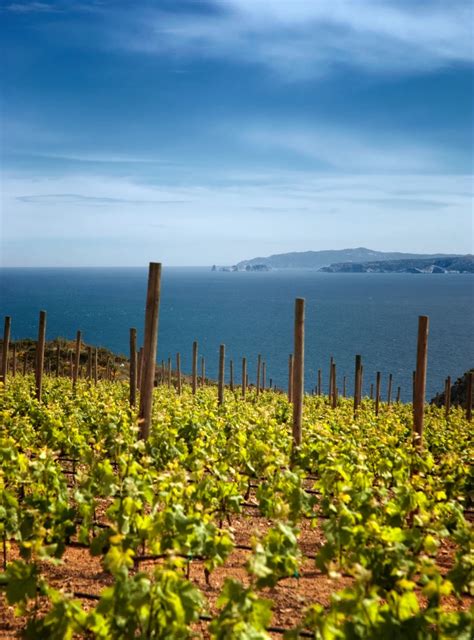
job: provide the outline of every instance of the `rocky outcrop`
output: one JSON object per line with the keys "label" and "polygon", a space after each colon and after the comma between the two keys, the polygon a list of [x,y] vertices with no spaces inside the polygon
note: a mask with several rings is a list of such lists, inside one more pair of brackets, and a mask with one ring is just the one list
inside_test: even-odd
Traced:
{"label": "rocky outcrop", "polygon": [[[460,406],[465,407],[467,403],[468,380],[469,372],[474,372],[474,367],[469,371],[465,372],[464,375],[457,379],[455,383],[451,387],[451,406]],[[439,393],[433,398],[431,399],[430,404],[432,404],[441,407],[445,405],[445,391]]]}

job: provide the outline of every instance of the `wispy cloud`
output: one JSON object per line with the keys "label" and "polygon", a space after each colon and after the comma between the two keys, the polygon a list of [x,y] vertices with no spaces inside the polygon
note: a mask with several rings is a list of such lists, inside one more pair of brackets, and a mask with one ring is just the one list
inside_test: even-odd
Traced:
{"label": "wispy cloud", "polygon": [[29,195],[16,196],[16,199],[21,202],[36,204],[40,204],[44,203],[55,204],[84,205],[84,204],[97,205],[109,205],[113,204],[122,205],[160,205],[181,204],[188,203],[190,200],[180,200],[166,199],[158,200],[134,199],[98,196],[94,196],[71,193],[57,193],[53,194]]}
{"label": "wispy cloud", "polygon": [[266,0],[260,3],[253,0],[214,0],[207,5],[212,10],[169,12],[146,9],[140,22],[116,30],[114,37],[116,43],[136,50],[172,54],[181,57],[230,59],[250,64],[259,64],[292,78],[305,78],[319,75],[340,64],[375,72],[386,71],[407,73],[436,69],[455,63],[464,63],[473,61],[472,28],[473,10],[470,0],[452,0],[448,3],[435,0],[422,3],[385,0],[296,0],[287,3],[280,0]]}

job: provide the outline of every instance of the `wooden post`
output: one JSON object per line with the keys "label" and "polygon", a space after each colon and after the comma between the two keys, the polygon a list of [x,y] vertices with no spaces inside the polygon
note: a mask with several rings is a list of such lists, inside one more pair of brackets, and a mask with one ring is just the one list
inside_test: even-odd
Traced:
{"label": "wooden post", "polygon": [[321,369],[318,369],[318,373],[317,390],[317,395],[320,396],[321,396],[322,392],[322,374]]}
{"label": "wooden post", "polygon": [[289,354],[288,375],[288,400],[290,403],[293,402],[293,376],[294,362],[294,358],[293,354]]}
{"label": "wooden post", "polygon": [[361,377],[361,356],[356,354],[355,361],[355,371],[354,394],[354,414],[356,414],[358,408],[360,403]]}
{"label": "wooden post", "polygon": [[246,396],[247,376],[247,362],[245,357],[243,357],[242,360],[242,397],[244,400]]}
{"label": "wooden post", "polygon": [[230,391],[233,392],[234,390],[234,371],[233,360],[230,360]]}
{"label": "wooden post", "polygon": [[426,385],[427,354],[429,327],[429,320],[427,316],[419,316],[418,329],[417,352],[417,358],[415,384],[415,395],[413,411],[414,423],[414,434],[415,444],[421,446],[423,442],[424,412]]}
{"label": "wooden post", "polygon": [[397,388],[397,393],[396,400],[397,404],[399,404],[401,399],[401,388],[399,385]]}
{"label": "wooden post", "polygon": [[265,390],[266,386],[266,361],[262,362],[262,382],[261,386],[263,391]]}
{"label": "wooden post", "polygon": [[141,387],[142,372],[143,366],[143,347],[140,347],[138,355],[137,370],[137,389],[138,391]]}
{"label": "wooden post", "polygon": [[99,349],[95,348],[94,353],[94,381],[95,385],[97,385],[98,379],[98,350]]}
{"label": "wooden post", "polygon": [[256,391],[257,397],[260,393],[261,377],[261,354],[258,354],[257,363],[256,387]]}
{"label": "wooden post", "polygon": [[470,422],[472,419],[472,406],[473,384],[474,372],[469,370],[467,378],[467,383],[466,406],[466,419]]}
{"label": "wooden post", "polygon": [[332,368],[333,362],[333,356],[331,356],[330,359],[329,375],[328,388],[328,398],[331,399],[332,395],[333,382],[332,379],[333,372]]}
{"label": "wooden post", "polygon": [[346,398],[346,376],[343,376],[343,397]]}
{"label": "wooden post", "polygon": [[137,337],[137,332],[136,328],[130,328],[129,333],[129,354],[130,358],[129,371],[129,402],[131,407],[135,407],[136,403],[136,391],[137,383],[136,379],[137,375],[137,343],[136,345]]}
{"label": "wooden post", "polygon": [[15,342],[13,342],[12,347],[12,377],[16,377],[17,361],[17,346]]}
{"label": "wooden post", "polygon": [[445,415],[447,419],[448,417],[450,412],[451,398],[451,379],[449,375],[446,380],[445,389]]}
{"label": "wooden post", "polygon": [[77,331],[76,337],[75,358],[75,363],[73,375],[73,389],[76,385],[79,375],[80,365],[81,341],[82,337],[81,331]]}
{"label": "wooden post", "polygon": [[205,357],[203,356],[201,356],[201,387],[203,388],[205,385]]}
{"label": "wooden post", "polygon": [[219,364],[218,387],[218,404],[221,405],[224,403],[224,397],[225,375],[225,345],[221,344],[219,351]]}
{"label": "wooden post", "polygon": [[292,396],[293,406],[293,446],[298,448],[301,444],[302,438],[302,423],[303,409],[304,387],[304,344],[305,302],[304,298],[296,298],[295,303],[294,334],[294,351],[293,374]]}
{"label": "wooden post", "polygon": [[10,338],[11,324],[11,317],[6,315],[4,322],[3,348],[2,351],[2,363],[0,381],[6,384],[8,369],[9,345]]}
{"label": "wooden post", "polygon": [[381,386],[381,372],[377,372],[376,375],[376,385],[375,406],[375,412],[378,417],[379,411],[380,398]]}
{"label": "wooden post", "polygon": [[161,285],[161,263],[149,263],[149,269],[147,291],[143,353],[143,361],[142,382],[140,390],[140,406],[139,411],[140,433],[140,438],[146,440],[150,434],[155,376],[156,356],[158,341],[158,329],[159,309]]}
{"label": "wooden post", "polygon": [[88,381],[92,381],[92,363],[93,365],[92,358],[92,347],[88,345],[87,350],[87,358],[88,356],[87,365],[87,377]]}
{"label": "wooden post", "polygon": [[192,348],[192,393],[196,395],[197,387],[197,373],[198,351],[198,342],[194,340]]}
{"label": "wooden post", "polygon": [[179,351],[176,355],[176,360],[177,380],[177,389],[178,395],[181,395],[182,391],[181,372],[181,361],[180,354]]}
{"label": "wooden post", "polygon": [[270,391],[273,387],[273,381],[271,377],[269,380],[269,385]]}
{"label": "wooden post", "polygon": [[387,403],[389,407],[390,406],[392,402],[392,392],[393,376],[391,372],[389,375],[388,388],[387,399]]}
{"label": "wooden post", "polygon": [[333,359],[333,361],[331,365],[331,381],[332,403],[332,407],[334,410],[337,406],[337,395],[336,372],[336,364]]}
{"label": "wooden post", "polygon": [[44,359],[46,335],[46,311],[40,311],[39,318],[38,338],[36,352],[35,380],[36,392],[36,398],[41,402],[42,392],[42,379],[43,375]]}

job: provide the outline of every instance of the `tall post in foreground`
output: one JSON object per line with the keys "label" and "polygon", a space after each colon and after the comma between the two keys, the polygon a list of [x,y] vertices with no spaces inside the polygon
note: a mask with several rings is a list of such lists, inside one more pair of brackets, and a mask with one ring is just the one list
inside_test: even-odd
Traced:
{"label": "tall post in foreground", "polygon": [[149,268],[145,320],[145,330],[144,334],[142,382],[140,392],[140,406],[139,410],[140,430],[140,437],[146,440],[149,435],[151,423],[153,395],[157,346],[158,340],[158,323],[160,296],[161,272],[161,263],[150,263]]}
{"label": "tall post in foreground", "polygon": [[361,378],[361,356],[356,354],[355,361],[355,372],[354,395],[354,413],[355,415],[358,409],[360,402]]}
{"label": "tall post in foreground", "polygon": [[381,382],[381,373],[377,371],[376,376],[376,380],[375,411],[375,412],[378,417],[379,411],[380,396]]}
{"label": "tall post in foreground", "polygon": [[296,298],[295,303],[294,336],[294,352],[292,396],[293,404],[293,447],[301,446],[302,432],[303,399],[304,393],[304,333],[305,311],[305,300],[302,298]]}
{"label": "tall post in foreground", "polygon": [[448,417],[450,412],[451,398],[451,379],[449,375],[446,380],[445,389],[445,412],[446,418]]}
{"label": "tall post in foreground", "polygon": [[289,357],[288,368],[288,400],[290,403],[293,402],[293,379],[294,359],[294,355],[290,353]]}
{"label": "tall post in foreground", "polygon": [[10,315],[5,317],[4,326],[3,346],[2,355],[2,359],[1,376],[0,380],[5,383],[7,378],[8,366],[9,347],[11,324],[11,319]]}
{"label": "tall post in foreground", "polygon": [[242,397],[244,400],[246,396],[247,376],[247,362],[245,357],[243,357],[242,360]]}
{"label": "tall post in foreground", "polygon": [[429,320],[427,316],[419,316],[418,330],[417,351],[416,373],[415,380],[415,394],[413,411],[414,423],[414,436],[415,444],[421,447],[423,440],[424,414],[424,409],[426,386],[427,352],[429,328]]}
{"label": "tall post in foreground", "polygon": [[135,407],[136,403],[136,386],[137,368],[137,352],[136,347],[137,333],[136,328],[130,328],[129,335],[130,360],[129,369],[129,402],[131,407]]}
{"label": "tall post in foreground", "polygon": [[230,383],[230,391],[233,392],[234,390],[234,371],[233,360],[230,360]]}
{"label": "tall post in foreground", "polygon": [[470,422],[472,419],[472,404],[473,386],[474,372],[470,371],[468,374],[467,386],[466,407],[466,419]]}
{"label": "tall post in foreground", "polygon": [[81,343],[82,335],[80,330],[78,330],[76,336],[75,360],[75,363],[73,371],[73,389],[77,382],[78,376],[79,378],[80,361]]}
{"label": "tall post in foreground", "polygon": [[42,381],[44,362],[45,343],[46,335],[46,311],[40,311],[39,318],[38,340],[37,344],[36,355],[35,380],[36,388],[36,398],[41,402],[42,390]]}
{"label": "tall post in foreground", "polygon": [[192,350],[192,393],[196,395],[197,387],[197,373],[198,351],[198,342],[194,340]]}
{"label": "tall post in foreground", "polygon": [[181,395],[182,391],[181,372],[181,361],[180,354],[179,351],[176,355],[176,362],[177,382],[177,389],[178,395]]}
{"label": "tall post in foreground", "polygon": [[225,369],[225,345],[221,344],[219,351],[219,363],[218,386],[218,404],[222,405],[224,401],[224,391]]}

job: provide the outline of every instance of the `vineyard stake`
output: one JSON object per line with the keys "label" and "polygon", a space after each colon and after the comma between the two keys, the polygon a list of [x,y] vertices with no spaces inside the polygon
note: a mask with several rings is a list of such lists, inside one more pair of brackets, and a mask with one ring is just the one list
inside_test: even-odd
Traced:
{"label": "vineyard stake", "polygon": [[11,317],[6,315],[4,322],[4,334],[3,338],[2,361],[1,375],[0,380],[5,384],[7,379],[8,365],[9,347],[11,324]]}
{"label": "vineyard stake", "polygon": [[401,399],[401,388],[399,385],[397,388],[397,393],[396,400],[397,404],[399,404]]}
{"label": "vineyard stake", "polygon": [[77,380],[79,376],[80,364],[81,341],[82,335],[80,330],[78,330],[76,336],[75,359],[75,363],[73,375],[73,388],[76,386]]}
{"label": "vineyard stake", "polygon": [[35,381],[36,385],[36,397],[41,403],[42,391],[42,379],[43,375],[44,359],[46,335],[46,311],[40,311],[39,318],[38,339],[36,353]]}
{"label": "vineyard stake", "polygon": [[391,403],[392,395],[392,390],[393,376],[391,372],[389,375],[388,387],[387,400],[387,401],[388,406],[390,406],[392,402]]}
{"label": "vineyard stake", "polygon": [[296,298],[295,303],[294,334],[294,353],[292,394],[293,408],[293,446],[298,448],[301,444],[302,438],[302,423],[303,407],[304,385],[304,333],[305,311],[305,300],[302,298]]}
{"label": "vineyard stake", "polygon": [[221,344],[219,351],[219,366],[218,389],[218,404],[221,405],[224,403],[224,396],[225,374],[225,345]]}
{"label": "vineyard stake", "polygon": [[421,446],[423,441],[424,413],[424,408],[426,388],[427,350],[428,344],[429,324],[429,320],[427,316],[419,316],[418,330],[417,349],[416,374],[415,381],[415,395],[413,411],[414,425],[414,437],[416,445]]}
{"label": "vineyard stake", "polygon": [[446,418],[448,418],[450,410],[451,400],[451,379],[449,375],[446,380],[445,389],[445,414]]}
{"label": "vineyard stake", "polygon": [[318,369],[317,391],[317,395],[320,396],[321,396],[322,390],[322,374],[321,369]]}
{"label": "vineyard stake", "polygon": [[198,342],[194,340],[192,348],[192,392],[194,396],[197,390],[197,373],[198,351]]}
{"label": "vineyard stake", "polygon": [[158,329],[161,276],[161,263],[152,263],[149,264],[149,269],[145,318],[145,326],[143,352],[143,365],[142,378],[140,392],[140,406],[139,410],[140,432],[140,438],[147,440],[150,432],[153,400],[153,393],[155,378],[156,357],[158,341]]}
{"label": "vineyard stake", "polygon": [[137,374],[137,332],[136,328],[130,328],[129,333],[129,346],[130,354],[129,377],[129,402],[131,407],[135,407],[136,403],[136,388],[137,384],[136,380]]}
{"label": "vineyard stake", "polygon": [[242,397],[245,401],[246,393],[246,389],[247,383],[246,385],[247,379],[247,372],[246,374],[247,366],[247,362],[245,357],[243,357],[242,360]]}
{"label": "vineyard stake", "polygon": [[331,379],[332,401],[332,407],[334,410],[337,406],[337,397],[336,374],[336,363],[333,361],[331,365]]}
{"label": "vineyard stake", "polygon": [[360,397],[359,395],[361,387],[361,355],[356,355],[355,360],[355,371],[354,394],[354,415],[355,415],[359,406],[360,402]]}
{"label": "vineyard stake", "polygon": [[381,372],[378,371],[376,374],[376,383],[375,404],[375,413],[377,417],[379,414],[379,409],[381,390]]}
{"label": "vineyard stake", "polygon": [[346,398],[346,376],[343,376],[343,397]]}
{"label": "vineyard stake", "polygon": [[294,358],[293,354],[289,354],[288,370],[289,368],[288,377],[288,400],[290,403],[293,402],[293,376],[294,362]]}

